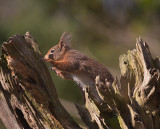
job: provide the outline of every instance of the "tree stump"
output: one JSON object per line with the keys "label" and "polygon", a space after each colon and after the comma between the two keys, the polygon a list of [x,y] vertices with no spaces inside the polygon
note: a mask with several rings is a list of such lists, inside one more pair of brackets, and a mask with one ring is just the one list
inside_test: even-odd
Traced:
{"label": "tree stump", "polygon": [[[0,62],[0,116],[7,129],[50,129],[54,128],[77,129],[82,128],[76,123],[75,123],[63,107],[59,101],[55,88],[48,70],[44,62],[36,42],[28,31],[24,36],[18,35],[12,37],[6,42],[2,43],[2,50]],[[160,129],[160,100],[159,96],[160,92],[160,58],[152,58],[148,45],[140,39],[137,39],[136,48],[120,56],[120,62],[121,76],[119,80],[116,78],[113,84],[100,82],[100,77],[96,76],[96,89],[102,101],[101,103],[97,103],[92,96],[92,94],[88,86],[85,90],[85,105],[76,104],[80,117],[89,129]]]}
{"label": "tree stump", "polygon": [[2,43],[2,51],[0,63],[0,80],[1,84],[0,89],[0,117],[5,125],[7,129],[43,129],[64,128],[71,128],[76,129],[80,128],[72,119],[62,106],[58,99],[56,91],[50,75],[48,70],[43,60],[43,58],[39,50],[36,42],[28,31],[24,36],[20,35],[13,36],[6,42]]}
{"label": "tree stump", "polygon": [[[85,93],[86,95],[86,106],[84,109],[88,112],[86,117],[91,118],[89,122],[83,119],[85,123],[92,126],[90,123],[97,124],[94,127],[102,129],[107,128],[116,129],[120,128],[125,129],[160,129],[160,96],[159,98],[160,92],[160,60],[158,57],[152,58],[149,48],[146,42],[143,42],[141,38],[137,39],[136,48],[131,51],[126,52],[128,53],[120,56],[120,65],[121,73],[120,82],[116,78],[113,84],[104,84],[99,81],[99,77],[96,78],[97,90],[100,96],[103,101],[103,103],[97,105],[87,89]],[[82,118],[84,118],[84,114],[82,108],[83,107],[78,106],[79,112]]]}

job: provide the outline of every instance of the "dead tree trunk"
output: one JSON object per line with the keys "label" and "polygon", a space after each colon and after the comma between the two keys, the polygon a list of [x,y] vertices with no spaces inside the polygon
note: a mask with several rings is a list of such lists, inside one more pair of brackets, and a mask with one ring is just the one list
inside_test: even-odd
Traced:
{"label": "dead tree trunk", "polygon": [[[6,42],[2,43],[2,50],[0,62],[0,83],[1,81],[0,90],[0,117],[7,128],[8,129],[19,129],[23,128],[28,129],[32,128],[35,129],[43,129],[58,128],[75,129],[80,128],[71,118],[59,102],[55,88],[50,75],[43,60],[35,40],[33,38],[28,32],[25,36],[17,35],[12,37]],[[121,75],[120,80],[116,79],[113,84],[105,84],[101,82],[98,75],[96,79],[97,89],[99,95],[103,101],[102,103],[97,103],[92,96],[89,88],[86,88],[85,93],[85,98],[86,102],[84,106],[76,105],[80,115],[85,124],[91,129],[120,129],[118,128],[127,129],[160,129],[160,96],[159,98],[160,90],[160,58],[153,59],[150,52],[147,44],[140,39],[137,39],[136,49],[130,51],[126,54],[120,56],[120,63]]]}
{"label": "dead tree trunk", "polygon": [[[130,129],[160,129],[160,60],[158,57],[154,59],[152,57],[148,45],[139,38],[136,44],[136,49],[130,51],[126,54],[120,55],[120,66],[121,72],[120,83],[116,78],[113,84],[104,84],[99,81],[99,77],[96,78],[97,90],[99,94],[103,101],[101,104],[97,104],[92,97],[88,89],[85,93],[86,95],[86,107],[77,106],[79,110],[79,114],[80,114],[82,118],[86,117],[90,118],[90,121],[83,119],[86,124],[90,126],[94,123],[97,126],[93,126],[101,129],[106,128],[110,128],[117,129],[115,128]],[[84,108],[85,110],[88,113],[84,113]]]}
{"label": "dead tree trunk", "polygon": [[80,128],[71,118],[62,106],[58,99],[56,91],[50,75],[48,70],[43,60],[37,45],[36,42],[31,35],[27,32],[25,36],[17,35],[12,37],[6,42],[2,43],[2,53],[0,63],[0,80],[1,84],[0,89],[0,117],[5,125],[7,129],[39,129],[65,128],[71,128],[76,129]]}

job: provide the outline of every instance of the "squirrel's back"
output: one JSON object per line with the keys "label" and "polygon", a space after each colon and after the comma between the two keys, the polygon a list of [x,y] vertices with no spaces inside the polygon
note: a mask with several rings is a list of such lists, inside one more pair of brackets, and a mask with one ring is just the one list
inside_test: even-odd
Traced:
{"label": "squirrel's back", "polygon": [[85,79],[87,75],[89,79],[90,77],[90,81],[91,80],[95,81],[96,76],[100,75],[100,79],[103,83],[104,82],[107,80],[107,81],[112,83],[113,81],[113,77],[106,67],[95,60],[90,58],[86,56],[82,53],[76,50],[70,49],[72,50],[70,50],[65,54],[64,59],[67,59],[70,64],[71,71],[70,71],[74,76],[74,74],[78,75],[78,73],[81,77],[85,77]]}
{"label": "squirrel's back", "polygon": [[105,83],[106,82],[112,83],[114,79],[113,78],[111,74],[105,66],[90,58],[86,56],[82,53],[77,50],[72,49],[70,46],[70,36],[65,33],[64,33],[61,38],[59,44],[56,45],[50,49],[47,53],[44,58],[47,62],[49,62],[53,65],[52,70],[54,70],[57,74],[59,76],[65,79],[68,79],[73,80],[79,84],[82,88],[83,89],[87,86],[89,86],[91,91],[94,95],[95,96],[97,96],[97,99],[100,99],[96,90],[96,87],[95,82],[96,76],[99,76],[101,81]]}

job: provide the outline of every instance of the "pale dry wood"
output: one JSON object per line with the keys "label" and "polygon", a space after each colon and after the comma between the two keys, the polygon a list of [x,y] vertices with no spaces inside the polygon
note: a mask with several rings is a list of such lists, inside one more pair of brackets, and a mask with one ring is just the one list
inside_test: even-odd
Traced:
{"label": "pale dry wood", "polygon": [[[12,37],[2,45],[2,54],[0,62],[0,79],[1,83],[0,90],[0,111],[1,109],[0,117],[8,129],[29,128],[45,129],[52,128],[70,128],[75,129],[80,128],[71,118],[59,102],[52,80],[40,53],[38,46],[32,36],[27,32],[25,36],[17,35]],[[85,105],[75,104],[82,119],[90,129],[141,129],[156,129],[160,128],[160,101],[159,97],[160,89],[160,60],[157,56],[154,60],[151,54],[148,45],[139,38],[137,38],[136,48],[120,56],[120,62],[121,76],[119,80],[116,77],[113,85],[106,80],[106,84],[100,81],[99,76],[96,79],[96,89],[98,94],[102,101],[97,103],[88,86],[84,91],[85,100]]]}
{"label": "pale dry wood", "polygon": [[[160,90],[160,60],[158,57],[154,59],[151,54],[147,43],[143,42],[139,37],[136,44],[136,49],[127,52],[127,54],[120,55],[120,63],[121,75],[119,83],[117,77],[112,85],[108,83],[104,84],[99,81],[99,77],[96,78],[97,90],[100,97],[103,101],[101,104],[95,102],[93,96],[87,92],[87,95],[85,92],[86,100],[86,109],[89,113],[92,121],[96,122],[99,128],[108,128],[137,129],[156,129],[160,128],[160,100],[159,96]],[[107,120],[111,118],[112,122]],[[103,126],[99,123],[103,123]]]}

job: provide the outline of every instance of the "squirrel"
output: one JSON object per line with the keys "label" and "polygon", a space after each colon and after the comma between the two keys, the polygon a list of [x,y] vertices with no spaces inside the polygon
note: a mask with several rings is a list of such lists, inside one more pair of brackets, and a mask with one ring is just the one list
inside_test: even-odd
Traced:
{"label": "squirrel", "polygon": [[89,89],[94,97],[99,101],[101,99],[97,96],[99,96],[96,90],[95,78],[99,75],[100,77],[100,81],[105,82],[107,81],[108,82],[112,83],[114,79],[113,78],[113,77],[106,67],[94,60],[88,57],[82,53],[77,50],[72,49],[70,46],[70,42],[71,36],[68,34],[64,32],[60,39],[59,44],[52,47],[47,53],[44,58],[44,60],[52,64],[54,66],[50,68],[58,75],[56,76],[58,76],[64,79],[67,79],[75,81],[82,89],[83,92],[87,85],[88,87],[89,85]]}

